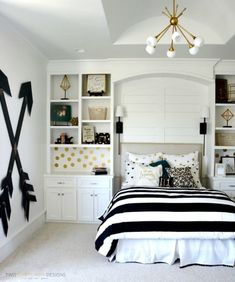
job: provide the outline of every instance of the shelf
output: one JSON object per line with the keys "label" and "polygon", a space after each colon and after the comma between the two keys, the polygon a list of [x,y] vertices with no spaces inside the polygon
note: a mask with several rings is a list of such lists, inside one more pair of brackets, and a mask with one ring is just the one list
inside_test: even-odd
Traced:
{"label": "shelf", "polygon": [[50,126],[51,129],[77,129],[80,127],[78,126]]}
{"label": "shelf", "polygon": [[216,127],[215,130],[218,131],[216,130],[230,131],[235,131],[235,127],[230,128],[220,127]]}
{"label": "shelf", "polygon": [[81,98],[85,100],[101,100],[110,99],[110,96],[82,96]]}
{"label": "shelf", "polygon": [[79,147],[78,144],[50,144],[50,148],[56,148],[54,147],[61,148],[75,148]]}
{"label": "shelf", "polygon": [[223,150],[224,149],[231,150],[235,150],[235,146],[215,146],[214,149],[218,149]]}
{"label": "shelf", "polygon": [[111,145],[109,144],[79,144],[81,145],[75,144],[50,144],[50,148],[57,148],[55,147],[60,148],[111,148]]}
{"label": "shelf", "polygon": [[63,100],[59,99],[60,100],[57,99],[55,100],[50,100],[51,103],[78,103],[78,100],[76,99]]}
{"label": "shelf", "polygon": [[111,120],[82,120],[82,123],[107,123],[111,122]]}
{"label": "shelf", "polygon": [[216,103],[215,105],[220,107],[221,106],[222,107],[235,106],[235,103]]}

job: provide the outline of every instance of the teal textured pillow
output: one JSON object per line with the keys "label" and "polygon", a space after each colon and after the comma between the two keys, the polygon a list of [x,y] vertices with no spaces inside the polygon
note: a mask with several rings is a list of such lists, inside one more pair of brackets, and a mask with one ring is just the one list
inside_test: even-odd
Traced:
{"label": "teal textured pillow", "polygon": [[161,165],[162,165],[163,171],[162,177],[164,178],[168,178],[168,174],[166,168],[170,168],[170,167],[169,163],[165,160],[162,160],[149,164],[150,166],[155,167]]}

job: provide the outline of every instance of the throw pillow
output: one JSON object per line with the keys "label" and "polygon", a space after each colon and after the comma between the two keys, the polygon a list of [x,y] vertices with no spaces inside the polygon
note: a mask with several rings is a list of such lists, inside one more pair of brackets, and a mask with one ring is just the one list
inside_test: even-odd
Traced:
{"label": "throw pillow", "polygon": [[166,168],[166,169],[168,173],[169,177],[173,177],[173,187],[197,188],[197,187],[192,176],[190,167],[173,167],[171,168]]}

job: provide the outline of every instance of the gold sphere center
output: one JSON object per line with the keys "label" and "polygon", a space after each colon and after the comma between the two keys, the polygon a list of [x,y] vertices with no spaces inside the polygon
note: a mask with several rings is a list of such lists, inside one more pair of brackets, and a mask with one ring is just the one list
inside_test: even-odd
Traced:
{"label": "gold sphere center", "polygon": [[170,24],[175,26],[176,25],[178,24],[178,18],[176,17],[171,17],[170,22]]}

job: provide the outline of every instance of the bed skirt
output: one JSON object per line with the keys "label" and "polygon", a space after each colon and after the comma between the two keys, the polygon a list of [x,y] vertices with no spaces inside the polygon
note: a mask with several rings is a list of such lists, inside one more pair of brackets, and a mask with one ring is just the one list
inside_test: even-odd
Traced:
{"label": "bed skirt", "polygon": [[183,267],[195,264],[205,265],[209,266],[216,265],[234,266],[235,262],[235,239],[229,239],[222,240],[212,239],[189,239],[185,240],[177,239],[156,239],[158,240],[150,239],[119,239],[117,247],[114,261],[122,263],[127,262],[135,262],[148,264],[149,263],[156,263],[161,262],[169,264],[173,264],[178,258],[180,261],[180,267]]}

